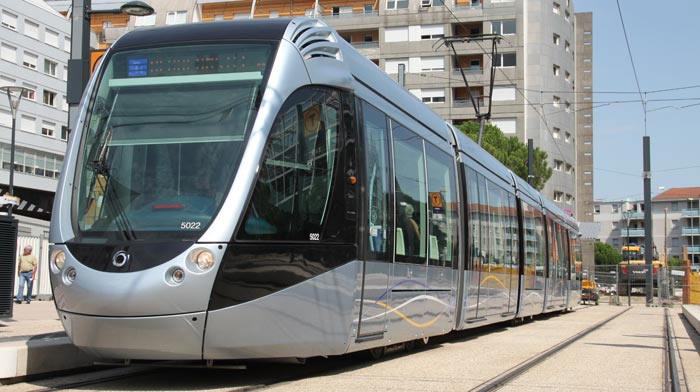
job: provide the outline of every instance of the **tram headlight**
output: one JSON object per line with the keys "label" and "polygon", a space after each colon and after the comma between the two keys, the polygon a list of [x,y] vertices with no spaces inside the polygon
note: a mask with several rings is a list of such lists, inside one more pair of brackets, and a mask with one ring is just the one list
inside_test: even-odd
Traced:
{"label": "tram headlight", "polygon": [[60,249],[59,249],[52,252],[51,257],[51,262],[53,266],[57,271],[61,271],[64,267],[65,261],[66,256],[64,251]]}
{"label": "tram headlight", "polygon": [[199,248],[192,251],[189,256],[190,261],[197,265],[198,268],[203,271],[207,271],[212,268],[215,262],[215,257],[212,252],[207,249],[203,248]]}

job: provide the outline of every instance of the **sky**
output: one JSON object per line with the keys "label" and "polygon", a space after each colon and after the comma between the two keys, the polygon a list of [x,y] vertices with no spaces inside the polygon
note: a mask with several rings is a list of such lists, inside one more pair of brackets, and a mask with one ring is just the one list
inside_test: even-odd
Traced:
{"label": "sky", "polygon": [[[606,201],[643,199],[643,139],[645,135],[650,137],[651,189],[652,197],[670,188],[700,186],[700,46],[696,40],[700,0],[574,0],[574,12],[593,12],[593,71],[594,189],[594,199]],[[629,54],[622,23],[624,23],[632,59]],[[647,101],[646,112],[642,103],[643,99]],[[636,82],[632,63],[638,77]]]}

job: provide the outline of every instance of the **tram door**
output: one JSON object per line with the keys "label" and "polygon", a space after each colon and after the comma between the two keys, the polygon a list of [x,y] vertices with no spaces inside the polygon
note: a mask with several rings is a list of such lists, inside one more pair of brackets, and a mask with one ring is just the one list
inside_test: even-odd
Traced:
{"label": "tram door", "polygon": [[360,312],[358,323],[358,338],[367,338],[381,334],[386,330],[388,307],[389,300],[388,283],[392,268],[391,260],[393,248],[392,240],[393,234],[392,181],[390,167],[389,142],[386,116],[376,108],[363,102],[362,106],[364,139],[366,184],[365,205],[367,206],[365,227],[366,239],[365,253],[366,257],[363,270]]}

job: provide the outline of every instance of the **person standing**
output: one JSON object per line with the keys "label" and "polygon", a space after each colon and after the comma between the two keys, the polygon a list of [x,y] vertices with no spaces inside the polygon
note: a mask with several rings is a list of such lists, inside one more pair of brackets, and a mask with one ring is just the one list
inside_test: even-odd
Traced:
{"label": "person standing", "polygon": [[[36,257],[32,253],[32,246],[28,245],[23,248],[23,254],[18,259],[17,272],[19,279],[19,287],[15,303],[20,304],[25,298],[28,305],[31,301],[32,289],[36,274],[38,263]],[[26,299],[23,295],[25,282],[27,286],[27,292]]]}

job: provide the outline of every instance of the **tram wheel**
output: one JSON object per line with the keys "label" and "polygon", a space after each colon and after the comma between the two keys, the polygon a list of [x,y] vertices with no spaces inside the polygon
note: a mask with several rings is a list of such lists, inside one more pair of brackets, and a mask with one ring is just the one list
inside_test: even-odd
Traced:
{"label": "tram wheel", "polygon": [[380,346],[382,347],[377,347],[367,350],[369,357],[373,360],[377,360],[381,359],[384,355],[386,351],[384,346]]}

